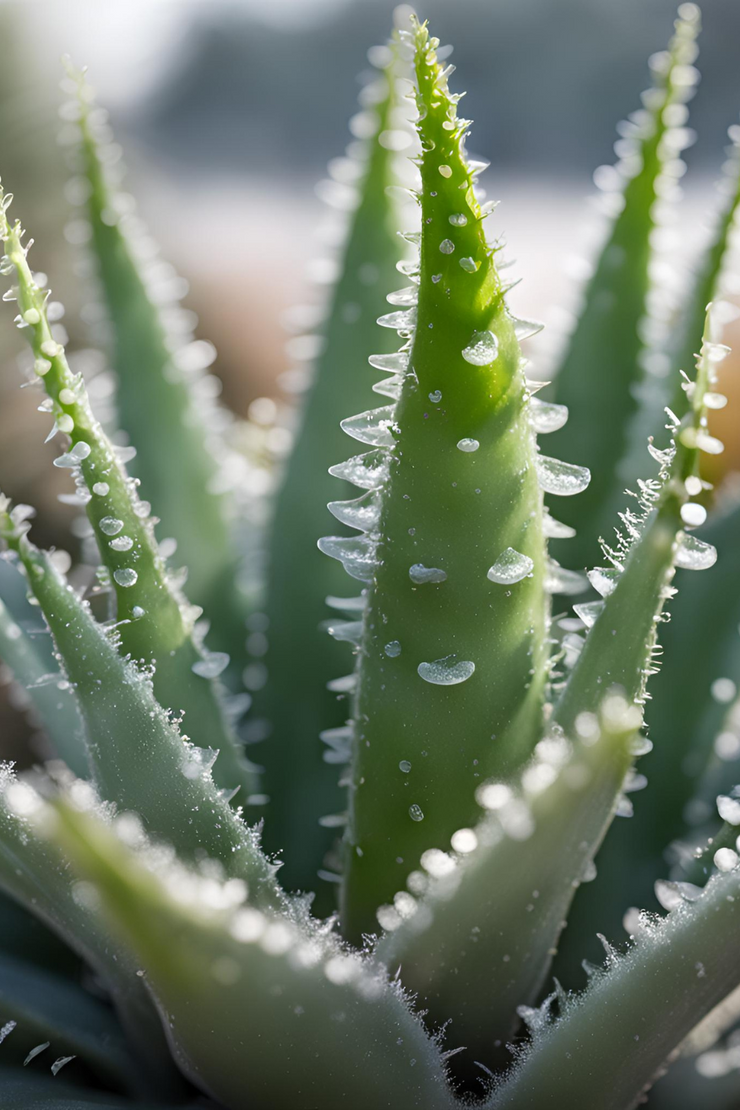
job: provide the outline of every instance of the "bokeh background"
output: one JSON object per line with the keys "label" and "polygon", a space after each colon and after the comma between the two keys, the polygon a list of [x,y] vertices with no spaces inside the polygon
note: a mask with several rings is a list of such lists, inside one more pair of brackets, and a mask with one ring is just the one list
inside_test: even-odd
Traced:
{"label": "bokeh background", "polygon": [[[14,209],[35,237],[34,266],[47,272],[56,297],[68,307],[65,322],[73,349],[89,346],[84,289],[76,276],[82,248],[66,236],[65,159],[56,141],[62,54],[85,66],[125,150],[129,187],[166,257],[183,277],[184,303],[198,315],[200,335],[215,341],[224,401],[240,415],[272,413],[260,398],[281,398],[279,377],[289,366],[283,322],[290,307],[318,297],[310,267],[320,250],[315,234],[323,216],[315,188],[329,159],[343,152],[368,47],[386,39],[393,18],[391,0],[0,0],[0,175],[16,197]],[[575,295],[579,256],[588,250],[593,170],[612,159],[616,122],[638,107],[649,54],[666,46],[677,0],[429,0],[417,8],[443,42],[455,42],[456,87],[468,89],[464,112],[475,120],[471,146],[492,165],[482,181],[490,196],[501,200],[496,229],[506,235],[523,281],[512,296],[515,310],[547,321],[555,333]],[[691,263],[717,199],[713,192],[729,127],[740,114],[739,0],[705,0],[699,64],[703,77],[690,119],[700,138],[684,155],[689,165],[673,260],[679,268]],[[64,476],[50,465],[56,448],[42,443],[45,430],[33,391],[21,389],[17,359],[22,345],[8,310],[0,319],[0,485],[10,496],[39,506],[38,542],[75,542],[67,533],[74,511],[57,500]],[[18,720],[0,690],[0,728],[4,753],[11,753]],[[740,438],[731,425],[718,429],[728,445],[721,466],[740,470]],[[528,353],[546,365],[546,334]],[[730,379],[724,391],[740,396]]]}

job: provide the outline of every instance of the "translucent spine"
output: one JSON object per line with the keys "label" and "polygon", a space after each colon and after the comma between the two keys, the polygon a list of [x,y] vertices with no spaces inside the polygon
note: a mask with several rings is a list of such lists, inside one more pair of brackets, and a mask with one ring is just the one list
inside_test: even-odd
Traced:
{"label": "translucent spine", "polygon": [[[258,751],[265,768],[265,787],[271,798],[271,818],[264,835],[274,851],[289,843],[295,845],[282,874],[287,885],[313,889],[319,868],[323,875],[336,871],[337,861],[324,859],[336,840],[336,831],[318,822],[343,807],[336,766],[327,765],[319,733],[344,726],[349,713],[346,692],[326,688],[329,682],[352,667],[348,649],[320,630],[330,616],[326,598],[353,592],[339,565],[321,555],[315,544],[333,523],[341,542],[357,547],[357,566],[366,554],[357,540],[350,540],[352,524],[341,518],[332,522],[325,507],[330,499],[349,496],[361,470],[360,485],[369,491],[380,481],[382,467],[345,464],[342,485],[328,473],[329,467],[347,455],[347,440],[339,425],[344,416],[371,405],[374,375],[366,363],[372,350],[391,351],[396,338],[386,331],[379,349],[376,320],[395,278],[395,265],[403,252],[397,203],[386,190],[399,187],[399,148],[412,140],[397,88],[399,62],[385,46],[369,52],[376,70],[361,94],[361,110],[350,123],[354,137],[345,157],[330,163],[331,180],[323,183],[321,194],[335,209],[330,215],[334,232],[339,221],[348,221],[346,241],[338,261],[339,274],[317,336],[301,336],[302,347],[319,348],[293,449],[277,498],[272,528],[266,614],[268,621],[267,684],[255,698],[255,709],[270,736]],[[322,885],[318,893],[322,907],[333,909],[334,891]]]}
{"label": "translucent spine", "polygon": [[[403,45],[414,51],[421,148],[421,252],[419,265],[402,267],[415,285],[388,300],[403,307],[379,320],[406,341],[398,355],[370,360],[380,368],[402,375],[400,396],[394,411],[379,410],[345,422],[349,434],[386,455],[379,519],[362,538],[322,546],[367,586],[368,598],[359,658],[359,685],[355,704],[350,779],[350,816],[345,839],[345,871],[342,895],[345,933],[354,938],[377,927],[376,910],[398,887],[398,875],[414,867],[424,849],[446,845],[455,830],[475,819],[475,786],[489,773],[512,771],[528,757],[540,732],[547,675],[547,602],[541,489],[538,484],[535,441],[529,419],[529,394],[522,370],[516,323],[509,315],[474,189],[476,170],[463,153],[467,122],[457,119],[456,103],[425,27],[416,26]],[[527,573],[512,585],[490,579],[487,572],[510,547],[526,560]],[[470,439],[479,443],[475,451],[458,447]]]}

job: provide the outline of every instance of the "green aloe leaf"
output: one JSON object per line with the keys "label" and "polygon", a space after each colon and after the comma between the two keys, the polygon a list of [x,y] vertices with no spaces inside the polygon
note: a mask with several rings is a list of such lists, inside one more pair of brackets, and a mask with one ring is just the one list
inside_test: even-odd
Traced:
{"label": "green aloe leaf", "polygon": [[[478,789],[477,799],[490,814],[473,829],[460,829],[452,836],[452,853],[432,849],[422,856],[422,870],[410,873],[406,889],[378,914],[388,932],[377,953],[392,972],[400,964],[404,984],[415,991],[435,1021],[452,1020],[451,1034],[477,1059],[491,1067],[498,1047],[512,1036],[518,1015],[529,1018],[527,1003],[533,1002],[541,989],[571,901],[578,885],[594,876],[592,860],[614,814],[626,776],[633,761],[633,747],[642,714],[616,692],[604,698],[599,715],[582,713],[570,738],[556,730],[537,745],[535,757],[516,784],[488,783]],[[481,967],[486,967],[490,980],[486,990],[480,990]]]}
{"label": "green aloe leaf", "polygon": [[74,687],[85,725],[88,751],[94,781],[103,798],[138,813],[151,833],[174,844],[184,856],[196,857],[204,852],[220,860],[231,875],[249,879],[265,903],[282,905],[282,895],[273,875],[277,869],[261,852],[258,832],[246,825],[211,778],[211,770],[219,755],[214,749],[201,749],[188,742],[155,699],[149,675],[121,657],[116,648],[117,628],[112,633],[101,627],[44,553],[33,546],[25,535],[26,522],[15,522],[0,501],[0,535],[19,558],[50,629],[67,677]]}
{"label": "green aloe leaf", "polygon": [[[132,1102],[111,1095],[66,1084],[62,1072],[58,1078],[42,1077],[17,1069],[2,1067],[0,1071],[0,1089],[3,1099],[3,1110],[85,1110],[89,1107],[99,1110],[131,1110]],[[181,1110],[209,1110],[212,1104],[199,1100],[195,1103],[179,1104]],[[157,1104],[147,1101],[135,1103],[137,1110],[167,1110],[164,1104]],[[166,1105],[171,1108],[172,1102]]]}
{"label": "green aloe leaf", "polygon": [[[609,193],[605,202],[616,216],[585,293],[583,306],[574,330],[559,361],[556,380],[557,400],[566,405],[571,413],[567,431],[553,433],[554,452],[572,456],[592,470],[592,481],[587,492],[563,506],[562,521],[578,530],[567,554],[576,566],[588,566],[593,560],[599,535],[611,536],[614,518],[623,504],[624,479],[618,468],[628,442],[630,426],[638,406],[637,388],[644,375],[640,362],[647,354],[645,339],[649,313],[651,238],[656,228],[656,201],[675,180],[680,152],[687,139],[685,103],[693,91],[696,75],[691,65],[697,54],[695,40],[699,27],[699,12],[694,4],[683,4],[668,51],[652,57],[654,85],[644,96],[644,107],[625,124],[617,149],[621,159],[615,168],[603,171]],[[644,448],[641,444],[640,474],[643,470]]]}
{"label": "green aloe leaf", "polygon": [[[123,1028],[138,1057],[138,1066],[131,1078],[140,1089],[177,1093],[180,1085],[174,1071],[159,1020],[130,956],[122,945],[115,943],[87,909],[75,897],[68,866],[61,866],[57,855],[49,845],[38,837],[29,822],[29,813],[35,806],[35,796],[26,785],[18,782],[6,764],[0,770],[0,888],[62,938],[95,972],[110,993]],[[29,951],[29,961],[35,954]]]}
{"label": "green aloe leaf", "polygon": [[121,651],[147,663],[156,662],[153,677],[156,696],[164,707],[186,715],[188,733],[195,739],[218,748],[222,757],[216,773],[223,789],[240,788],[240,802],[247,803],[257,782],[254,768],[242,758],[234,732],[228,720],[217,676],[228,664],[227,654],[205,652],[194,635],[193,624],[200,611],[188,606],[176,583],[169,577],[155,541],[148,503],[138,499],[136,484],[126,473],[120,448],[117,452],[93,414],[82,378],[70,370],[63,346],[53,338],[46,307],[48,294],[40,289],[28,264],[20,224],[9,225],[5,214],[9,201],[0,188],[0,238],[5,244],[4,272],[14,275],[13,293],[19,308],[18,322],[28,338],[34,357],[34,371],[46,390],[55,418],[54,431],[69,437],[72,447],[54,462],[74,474],[80,498],[85,505],[111,585],[115,589]]}
{"label": "green aloe leaf", "polygon": [[539,737],[548,670],[546,560],[540,480],[553,492],[574,492],[588,480],[588,473],[537,454],[530,417],[541,416],[523,374],[519,340],[529,326],[509,316],[494,250],[486,244],[484,214],[474,193],[478,167],[463,152],[468,123],[457,118],[456,102],[425,25],[411,34],[418,88],[422,223],[420,264],[406,306],[380,320],[406,341],[391,363],[403,373],[398,403],[344,420],[344,430],[371,450],[353,466],[357,485],[366,484],[365,473],[374,468],[380,490],[335,507],[366,536],[322,539],[322,550],[343,562],[350,575],[366,584],[353,726],[324,735],[341,756],[342,746],[353,746],[343,896],[344,929],[352,937],[375,928],[375,914],[430,845],[446,846],[455,830],[476,820],[475,787],[483,777],[512,771],[526,761]]}
{"label": "green aloe leaf", "polygon": [[549,1027],[546,1009],[542,1011],[532,1047],[524,1051],[511,1076],[497,1090],[488,1105],[491,1110],[542,1110],[547,1107],[588,1106],[590,1110],[621,1110],[638,1105],[645,1090],[651,1085],[672,1053],[699,1021],[740,983],[740,949],[736,943],[740,911],[740,869],[715,875],[699,898],[691,901],[681,899],[664,921],[647,914],[635,921],[633,943],[624,957],[607,949],[607,970],[594,972],[585,995],[565,1000],[563,1016]]}
{"label": "green aloe leaf", "polygon": [[676,592],[671,584],[677,567],[699,571],[715,565],[717,549],[694,536],[692,528],[704,517],[700,505],[690,499],[702,493],[703,485],[698,475],[701,453],[714,451],[717,441],[707,433],[707,399],[716,384],[716,345],[711,340],[711,307],[707,315],[695,382],[685,381],[690,404],[681,424],[672,424],[672,446],[662,452],[651,449],[661,468],[659,479],[640,483],[639,511],[620,513],[622,528],[616,548],[603,547],[611,566],[590,571],[589,580],[605,601],[576,606],[575,611],[590,630],[556,705],[552,719],[567,731],[572,728],[579,713],[597,707],[605,683],[620,683],[630,700],[644,701],[648,677],[655,672],[656,637],[665,602]]}
{"label": "green aloe leaf", "polygon": [[[640,396],[640,405],[631,426],[627,446],[619,467],[620,484],[631,489],[644,470],[644,445],[648,436],[654,436],[659,445],[662,410],[667,403],[680,420],[688,407],[680,373],[693,365],[704,324],[706,306],[725,294],[727,264],[731,262],[732,233],[740,200],[740,127],[734,125],[728,130],[732,141],[718,188],[720,206],[715,218],[715,226],[706,248],[698,261],[688,293],[676,312],[671,313],[666,326],[657,329],[646,358],[647,370]],[[720,394],[711,400],[715,407],[722,407],[727,401]],[[724,308],[727,320],[734,318],[735,309],[728,305]]]}
{"label": "green aloe leaf", "polygon": [[29,1053],[42,1042],[51,1042],[41,1063],[48,1066],[61,1056],[72,1056],[115,1089],[124,1091],[130,1088],[136,1064],[127,1049],[121,1030],[110,1008],[77,985],[22,961],[0,957],[0,1026],[4,1031],[2,1054],[4,1065],[22,1066]]}
{"label": "green aloe leaf", "polygon": [[[41,634],[31,635],[27,625],[24,629],[14,618],[0,597],[0,658],[10,669],[15,680],[26,693],[41,721],[58,755],[77,776],[86,777],[89,772],[84,742],[82,738],[82,726],[73,694],[66,686],[51,655],[49,638],[46,629],[40,630],[38,618],[32,607],[27,607],[28,614],[33,618],[33,625]],[[3,570],[0,579],[6,578]]]}
{"label": "green aloe leaf", "polygon": [[129,469],[155,507],[161,522],[160,534],[176,539],[178,558],[188,569],[188,596],[206,612],[211,623],[208,643],[232,656],[232,665],[247,662],[244,648],[247,599],[239,587],[239,554],[236,547],[227,493],[229,449],[220,429],[227,415],[216,411],[208,386],[216,381],[203,375],[212,358],[212,347],[194,339],[175,312],[177,298],[166,290],[181,283],[148,249],[142,260],[140,219],[119,191],[120,171],[105,112],[95,104],[93,91],[83,74],[68,66],[67,89],[73,96],[62,112],[78,119],[80,144],[71,151],[78,174],[71,180],[69,193],[84,206],[111,332],[113,364],[120,383],[116,396],[119,421],[138,449]]}
{"label": "green aloe leaf", "polygon": [[[287,842],[296,846],[285,869],[287,883],[311,888],[336,832],[318,823],[344,806],[336,767],[324,761],[320,730],[343,726],[348,711],[346,697],[326,684],[352,667],[348,647],[319,630],[332,615],[326,597],[347,595],[347,583],[340,566],[322,557],[315,544],[328,528],[327,502],[343,493],[328,469],[346,454],[346,439],[339,423],[348,414],[371,404],[373,373],[366,361],[373,350],[388,355],[395,345],[392,331],[379,338],[375,319],[384,311],[386,293],[392,289],[402,248],[396,205],[386,190],[399,184],[394,167],[398,157],[393,148],[410,139],[402,125],[398,78],[399,60],[381,48],[372,56],[382,69],[362,93],[363,111],[353,120],[353,132],[370,137],[352,141],[345,158],[331,164],[336,180],[327,183],[329,199],[353,206],[339,278],[332,294],[327,317],[317,333],[322,349],[316,361],[313,383],[306,398],[296,442],[276,502],[271,541],[268,588],[269,649],[266,661],[271,679],[257,703],[270,723],[271,737],[260,751],[266,771],[265,787],[271,798],[270,819],[266,829],[267,843],[277,850]],[[342,484],[347,496],[351,488],[346,479]]]}
{"label": "green aloe leaf", "polygon": [[[676,350],[672,360],[672,370],[677,371],[691,366],[695,357],[697,338],[702,332],[706,305],[716,300],[722,293],[723,278],[730,250],[733,230],[740,202],[740,125],[733,125],[729,130],[731,145],[727,151],[728,156],[718,188],[721,201],[714,230],[704,254],[699,261],[688,300],[683,307]],[[686,395],[675,385],[671,404],[679,418],[686,409]],[[675,374],[668,381],[676,383]]]}
{"label": "green aloe leaf", "polygon": [[195,1083],[233,1110],[246,1106],[268,1110],[278,1105],[338,1110],[350,1104],[429,1109],[451,1107],[439,1050],[412,1013],[399,987],[380,976],[369,960],[348,953],[328,931],[293,918],[265,915],[246,904],[229,883],[217,887],[212,876],[187,871],[175,861],[163,864],[161,852],[135,853],[98,819],[63,802],[56,803],[54,820],[45,819],[43,828],[97,890],[106,916],[136,952],[158,1004],[167,1017],[178,1062]]}

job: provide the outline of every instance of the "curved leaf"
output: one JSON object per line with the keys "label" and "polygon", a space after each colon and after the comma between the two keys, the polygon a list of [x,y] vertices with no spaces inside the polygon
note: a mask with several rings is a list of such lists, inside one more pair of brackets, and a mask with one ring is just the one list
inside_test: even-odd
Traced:
{"label": "curved leaf", "polygon": [[[658,196],[674,183],[678,156],[687,139],[684,103],[691,96],[695,79],[690,64],[695,59],[699,17],[696,5],[684,5],[667,52],[652,56],[651,63],[655,85],[644,96],[644,107],[623,126],[624,136],[617,145],[621,160],[608,175],[606,206],[618,213],[586,290],[582,313],[559,361],[556,380],[557,400],[567,406],[571,414],[567,430],[553,433],[555,451],[572,456],[591,469],[593,476],[588,492],[564,505],[561,515],[564,522],[578,531],[568,549],[569,559],[579,567],[591,565],[599,536],[610,536],[614,518],[624,502],[624,480],[619,469],[638,402],[636,388],[644,375],[639,362],[645,353],[645,333],[650,291],[651,238],[657,226],[656,207]],[[641,470],[645,460],[640,446]]]}
{"label": "curved leaf", "polygon": [[411,1012],[400,988],[381,977],[368,962],[344,950],[326,930],[310,929],[306,920],[266,915],[240,904],[244,895],[173,863],[156,865],[157,853],[135,855],[112,831],[90,815],[57,802],[56,820],[44,822],[48,833],[98,891],[105,914],[138,954],[151,988],[169,1022],[171,1038],[180,1064],[195,1082],[233,1110],[249,1105],[256,1110],[270,1110],[277,1105],[342,1110],[349,1104],[448,1110],[451,1106],[439,1051]]}
{"label": "curved leaf", "polygon": [[[424,870],[411,873],[405,890],[379,916],[390,932],[379,945],[378,955],[392,972],[400,964],[404,984],[416,991],[436,1022],[452,1021],[451,1033],[475,1058],[492,1067],[499,1047],[513,1034],[519,1009],[534,1001],[542,986],[573,895],[581,882],[591,877],[591,862],[613,816],[633,755],[633,744],[642,716],[617,693],[603,699],[600,720],[592,714],[582,714],[571,737],[552,732],[537,746],[536,756],[516,784],[490,783],[478,789],[477,798],[490,814],[473,829],[461,829],[452,838],[452,854],[432,850],[421,857]],[[486,967],[489,981],[481,988],[481,969]]]}
{"label": "curved leaf", "polygon": [[54,462],[74,473],[81,502],[85,505],[111,585],[115,588],[121,650],[135,659],[157,664],[153,679],[158,699],[165,708],[185,712],[192,737],[219,748],[222,760],[217,772],[224,789],[242,788],[242,800],[246,803],[256,782],[255,769],[242,759],[234,733],[228,722],[216,677],[228,662],[228,656],[207,655],[194,637],[193,624],[200,611],[193,611],[169,577],[155,541],[152,522],[148,518],[150,506],[138,498],[135,482],[128,477],[117,451],[93,415],[82,377],[71,372],[63,346],[54,339],[46,308],[47,294],[40,289],[28,264],[20,224],[9,225],[0,188],[0,237],[6,248],[4,267],[15,275],[14,295],[20,310],[17,322],[27,335],[34,357],[35,372],[47,391],[55,417],[54,430],[70,437],[72,448]]}

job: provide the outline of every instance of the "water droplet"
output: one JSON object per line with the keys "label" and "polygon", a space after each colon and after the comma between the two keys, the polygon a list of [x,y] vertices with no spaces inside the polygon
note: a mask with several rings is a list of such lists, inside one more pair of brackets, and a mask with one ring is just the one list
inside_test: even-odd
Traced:
{"label": "water droplet", "polygon": [[711,392],[704,393],[703,401],[706,407],[713,410],[718,410],[722,409],[727,405],[728,401],[727,397],[721,393]]}
{"label": "water droplet", "polygon": [[400,306],[412,306],[418,304],[418,289],[416,285],[412,285],[388,294],[386,298],[389,304]]}
{"label": "water droplet", "polygon": [[452,175],[452,170],[450,166],[445,164],[441,164],[438,168],[440,174],[445,178],[449,179]]}
{"label": "water droplet", "polygon": [[486,366],[493,362],[498,357],[499,344],[496,335],[490,330],[474,332],[469,345],[461,352],[463,359],[471,365],[480,366]]}
{"label": "water droplet", "polygon": [[529,414],[531,426],[536,433],[544,434],[556,431],[563,427],[567,421],[569,415],[567,406],[545,402],[535,398],[530,398]]}
{"label": "water droplet", "polygon": [[454,243],[449,239],[444,239],[440,244],[439,250],[444,254],[449,255],[453,253],[455,249]]}
{"label": "water droplet", "polygon": [[391,430],[395,421],[395,407],[391,405],[367,411],[341,421],[340,426],[345,433],[358,441],[376,446],[385,447],[393,446],[396,441]]}
{"label": "water droplet", "polygon": [[318,548],[331,557],[341,561],[347,573],[358,580],[368,582],[372,581],[377,566],[376,551],[376,544],[365,537],[324,537],[318,541]]}
{"label": "water droplet", "polygon": [[113,550],[119,552],[123,552],[131,549],[134,541],[131,537],[125,536],[119,536],[109,541],[109,547]]}
{"label": "water droplet", "polygon": [[716,800],[717,808],[720,818],[724,821],[733,826],[740,826],[740,800],[729,796],[719,795]]}
{"label": "water droplet", "polygon": [[729,704],[736,699],[737,691],[737,687],[735,683],[732,679],[724,677],[720,677],[713,682],[711,686],[711,693],[713,698],[720,704]]}
{"label": "water droplet", "polygon": [[417,669],[419,676],[427,682],[434,685],[454,685],[462,683],[471,677],[475,670],[475,664],[470,661],[458,661],[457,654],[452,654],[432,662],[421,662]]}
{"label": "water droplet", "polygon": [[487,572],[487,578],[493,582],[504,584],[512,584],[518,582],[532,574],[535,565],[531,558],[517,551],[509,546],[498,558],[494,564]]}
{"label": "water droplet", "polygon": [[428,394],[429,400],[435,404],[439,403],[442,399],[442,392],[439,390],[434,390]]}
{"label": "water droplet", "polygon": [[683,569],[698,570],[708,569],[715,564],[717,557],[717,552],[714,546],[698,539],[694,535],[683,533],[680,538],[676,553],[675,564]]}
{"label": "water droplet", "polygon": [[187,778],[193,780],[200,778],[209,774],[219,754],[219,750],[208,747],[204,748],[189,743],[184,746],[183,757],[181,767],[183,775]]}
{"label": "water droplet", "polygon": [[92,487],[92,492],[97,495],[102,496],[106,496],[109,492],[110,488],[108,483],[104,482],[95,482]]}
{"label": "water droplet", "polygon": [[121,568],[113,571],[113,578],[119,586],[126,588],[134,586],[138,579],[138,574],[133,568]]}
{"label": "water droplet", "polygon": [[145,615],[145,610],[140,606],[134,606],[132,610],[132,615],[135,619],[139,619]]}
{"label": "water droplet", "polygon": [[391,658],[398,657],[401,653],[402,649],[401,644],[398,640],[394,640],[387,643],[384,648],[385,655]]}
{"label": "water droplet", "polygon": [[379,489],[387,479],[389,471],[389,456],[385,451],[378,450],[355,456],[344,462],[335,465],[329,468],[329,473],[333,476],[348,481],[360,488],[367,489]]}
{"label": "water droplet", "polygon": [[464,438],[458,441],[457,446],[458,449],[466,453],[472,453],[478,450],[480,446],[480,444],[478,440],[471,438]]}
{"label": "water droplet", "polygon": [[739,858],[737,852],[729,848],[720,848],[715,853],[713,858],[715,864],[720,871],[725,872],[732,871],[738,864]]}
{"label": "water droplet", "polygon": [[706,509],[701,505],[697,503],[687,503],[681,506],[680,514],[682,520],[688,527],[697,527],[701,525],[706,521],[707,515]]}
{"label": "water droplet", "polygon": [[544,492],[560,496],[571,496],[579,493],[586,489],[590,481],[591,475],[587,468],[568,463],[539,454],[535,459],[539,484]]}
{"label": "water droplet", "polygon": [[412,769],[412,765],[409,761],[405,760],[401,760],[399,763],[399,770],[405,774],[409,773]]}
{"label": "water droplet", "polygon": [[422,821],[424,818],[424,814],[421,808],[418,804],[412,804],[409,808],[409,815],[413,821],[418,822]]}
{"label": "water droplet", "polygon": [[409,576],[412,582],[419,584],[440,583],[446,581],[447,577],[447,573],[443,570],[439,568],[431,568],[420,563],[412,565],[409,569]]}
{"label": "water droplet", "polygon": [[478,838],[474,830],[469,828],[461,828],[454,833],[451,838],[451,846],[454,851],[460,854],[467,854],[475,850],[478,844]]}
{"label": "water droplet", "polygon": [[454,226],[459,227],[466,226],[468,222],[468,219],[466,215],[462,213],[455,213],[449,216],[449,223]]}
{"label": "water droplet", "polygon": [[680,882],[675,882],[659,879],[654,883],[654,889],[657,900],[663,908],[670,912],[685,902],[696,901],[702,892],[701,888],[690,883]]}
{"label": "water droplet", "polygon": [[109,516],[106,516],[101,519],[99,523],[99,527],[102,532],[109,536],[113,536],[120,532],[124,526],[124,522],[120,519]]}
{"label": "water droplet", "polygon": [[476,273],[480,266],[480,262],[469,256],[460,259],[459,262],[460,267],[467,273]]}

